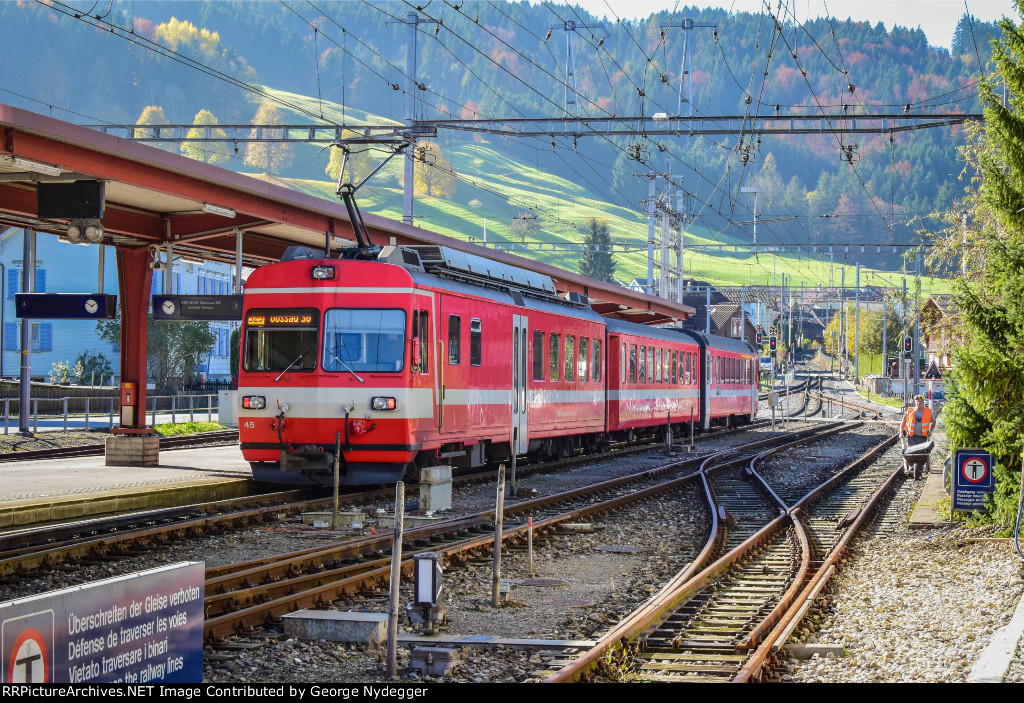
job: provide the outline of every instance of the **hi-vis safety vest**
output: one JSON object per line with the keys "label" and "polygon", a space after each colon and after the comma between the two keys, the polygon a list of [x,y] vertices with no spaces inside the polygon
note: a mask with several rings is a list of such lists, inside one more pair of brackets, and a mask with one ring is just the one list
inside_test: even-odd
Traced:
{"label": "hi-vis safety vest", "polygon": [[926,407],[922,410],[922,416],[919,423],[916,419],[916,408],[911,407],[908,411],[904,421],[904,427],[909,436],[920,436],[927,437],[930,431],[932,419],[930,409]]}

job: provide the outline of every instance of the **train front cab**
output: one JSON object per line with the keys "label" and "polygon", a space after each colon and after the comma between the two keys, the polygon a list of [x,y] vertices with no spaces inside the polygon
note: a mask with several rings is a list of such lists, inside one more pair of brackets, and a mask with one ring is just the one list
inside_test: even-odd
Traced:
{"label": "train front cab", "polygon": [[701,428],[708,431],[714,423],[728,426],[751,423],[756,417],[758,398],[758,357],[754,349],[743,340],[709,335],[695,331],[684,332],[699,345],[701,365],[700,369],[701,379],[700,388]]}
{"label": "train front cab", "polygon": [[[240,446],[244,457],[252,465],[254,478],[279,483],[332,483],[336,436],[342,442],[341,482],[355,484],[397,481],[419,450],[416,428],[434,418],[433,383],[421,369],[429,367],[433,334],[421,335],[420,326],[430,319],[430,297],[418,294],[407,271],[371,262],[332,260],[296,260],[254,270],[246,285],[239,385]],[[314,278],[314,268],[321,272],[322,278]]]}

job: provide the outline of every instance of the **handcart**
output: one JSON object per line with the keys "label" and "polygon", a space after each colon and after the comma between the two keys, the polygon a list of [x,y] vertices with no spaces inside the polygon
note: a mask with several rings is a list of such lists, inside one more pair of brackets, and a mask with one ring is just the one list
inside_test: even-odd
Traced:
{"label": "handcart", "polygon": [[903,449],[903,466],[905,475],[912,476],[916,480],[921,478],[924,469],[930,470],[930,455],[935,446],[933,441],[929,439],[925,442],[913,445],[908,444],[906,438],[903,438],[901,442]]}

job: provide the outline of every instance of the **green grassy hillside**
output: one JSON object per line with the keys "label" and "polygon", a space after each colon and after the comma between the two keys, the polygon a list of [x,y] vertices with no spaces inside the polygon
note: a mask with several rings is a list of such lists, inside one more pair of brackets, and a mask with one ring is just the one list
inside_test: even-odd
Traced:
{"label": "green grassy hillside", "polygon": [[[580,251],[550,250],[550,244],[582,243],[584,223],[594,217],[608,222],[613,242],[632,245],[632,251],[615,253],[616,277],[623,282],[646,279],[647,218],[642,213],[603,201],[583,184],[537,167],[508,158],[500,149],[500,139],[457,142],[444,137],[438,141],[459,177],[455,194],[449,199],[421,196],[416,199],[414,210],[417,226],[454,238],[481,243],[485,235],[488,243],[520,242],[509,229],[515,217],[524,213],[539,214],[540,232],[526,243],[544,245],[543,250],[519,250],[515,253],[575,272]],[[831,270],[833,283],[839,285],[841,268],[846,267],[846,286],[854,286],[857,257],[862,255],[852,247],[849,254],[834,253],[831,269],[828,255],[806,253],[758,254],[689,250],[684,254],[685,278],[712,282],[717,285],[772,285],[786,274],[791,285],[829,285]],[[394,158],[358,192],[359,207],[365,212],[398,220],[402,217],[402,193],[399,183],[402,159]],[[324,172],[329,159],[329,150],[302,144],[295,149],[296,162],[310,177],[280,179],[298,190],[334,200],[335,185]],[[330,120],[352,124],[390,122],[382,117],[304,96],[268,89],[290,103],[321,112]],[[695,224],[687,227],[685,246],[742,244],[737,239]],[[902,275],[861,268],[862,285],[900,286]],[[947,280],[927,278],[921,282],[925,291],[946,292]],[[285,123],[306,123],[309,118],[283,110]],[[660,237],[660,223],[655,236]]]}

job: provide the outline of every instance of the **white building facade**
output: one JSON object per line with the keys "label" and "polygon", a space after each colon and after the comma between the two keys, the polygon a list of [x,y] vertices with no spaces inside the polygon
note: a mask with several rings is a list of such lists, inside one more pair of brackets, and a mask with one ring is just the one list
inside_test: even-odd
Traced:
{"label": "white building facade", "polygon": [[[75,245],[46,233],[36,233],[36,293],[104,293],[115,295],[119,292],[114,247],[105,247],[102,290],[98,290],[100,245]],[[65,362],[72,366],[80,354],[87,351],[105,356],[110,362],[117,383],[119,374],[120,350],[102,340],[97,333],[95,320],[32,320],[31,375],[34,380],[48,381],[54,363]],[[0,275],[3,281],[3,297],[0,309],[0,377],[18,378],[20,373],[21,320],[15,316],[15,294],[22,292],[24,269],[24,230],[12,228],[0,232]],[[171,294],[227,295],[234,291],[234,267],[218,263],[190,263],[176,259],[170,272]],[[194,369],[196,377],[206,380],[230,381],[230,334],[241,322],[209,322],[215,339],[209,353]],[[166,293],[167,271],[155,270],[153,274],[152,293]]]}

